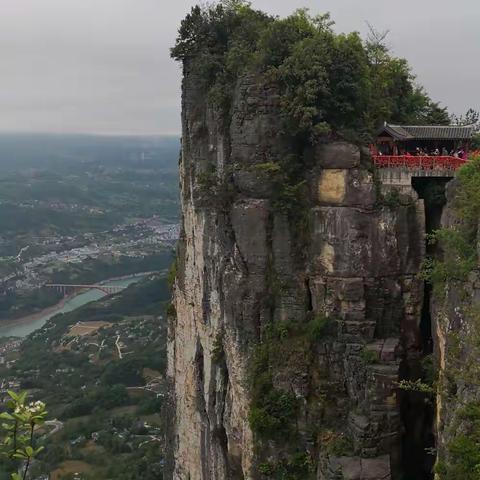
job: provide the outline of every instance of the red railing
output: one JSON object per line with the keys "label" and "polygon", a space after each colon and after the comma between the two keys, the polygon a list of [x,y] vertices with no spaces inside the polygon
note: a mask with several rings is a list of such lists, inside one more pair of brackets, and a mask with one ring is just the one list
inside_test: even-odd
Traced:
{"label": "red railing", "polygon": [[397,156],[373,155],[374,165],[379,168],[404,168],[411,169],[434,170],[455,170],[467,162],[466,160],[452,156]]}

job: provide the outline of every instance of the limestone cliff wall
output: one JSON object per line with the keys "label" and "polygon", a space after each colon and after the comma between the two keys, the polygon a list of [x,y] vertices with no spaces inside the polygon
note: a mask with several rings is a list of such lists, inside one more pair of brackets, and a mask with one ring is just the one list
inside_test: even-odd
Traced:
{"label": "limestone cliff wall", "polygon": [[[368,155],[355,146],[340,141],[314,147],[299,144],[284,131],[275,87],[257,75],[243,76],[236,88],[231,118],[225,119],[209,103],[186,62],[183,83],[183,135],[180,167],[183,214],[173,304],[176,313],[170,316],[168,374],[171,384],[173,478],[188,480],[280,478],[279,471],[299,472],[297,478],[399,479],[403,427],[396,385],[404,365],[421,354],[419,325],[424,285],[417,277],[424,254],[424,216],[422,200],[390,207],[380,205]],[[283,425],[276,437],[252,424],[255,379],[268,371],[272,390],[294,400],[291,418],[278,420]],[[276,165],[293,155],[303,161],[303,205],[287,211],[278,207],[278,185],[273,180]],[[263,372],[254,366],[260,348],[269,346]],[[306,335],[311,324],[321,330],[320,335]]]}
{"label": "limestone cliff wall", "polygon": [[[477,265],[471,270],[466,278],[451,278],[434,291],[431,302],[432,309],[433,333],[437,370],[436,414],[435,429],[437,440],[437,453],[436,480],[474,479],[478,474],[476,467],[478,463],[478,437],[480,433],[480,385],[479,381],[480,337],[480,312],[478,307],[480,299],[480,273]],[[455,179],[447,187],[447,204],[442,216],[442,229],[452,229],[466,221],[454,207],[459,182]],[[477,260],[480,253],[477,227],[477,242],[472,242],[477,251]]]}

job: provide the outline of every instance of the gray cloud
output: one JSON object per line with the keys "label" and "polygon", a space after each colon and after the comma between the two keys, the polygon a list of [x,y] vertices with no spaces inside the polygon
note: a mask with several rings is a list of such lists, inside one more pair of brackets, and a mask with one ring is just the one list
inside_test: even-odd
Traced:
{"label": "gray cloud", "polygon": [[[179,22],[196,1],[182,0],[0,0],[0,130],[9,131],[87,132],[143,134],[179,132],[180,86],[180,67],[169,58],[169,47],[173,44]],[[278,15],[285,15],[300,7],[309,7],[313,13],[330,11],[339,31],[355,30],[365,33],[367,20],[381,30],[390,29],[389,42],[395,53],[409,60],[418,78],[435,100],[440,100],[454,112],[461,113],[471,106],[480,107],[477,92],[480,81],[480,70],[476,64],[480,47],[480,3],[476,0],[458,0],[452,3],[441,0],[403,0],[401,4],[379,0],[253,0],[253,6]]]}

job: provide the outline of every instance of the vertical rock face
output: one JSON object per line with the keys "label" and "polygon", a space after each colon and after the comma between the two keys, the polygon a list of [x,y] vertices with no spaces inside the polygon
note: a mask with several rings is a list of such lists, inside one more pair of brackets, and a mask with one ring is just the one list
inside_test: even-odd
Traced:
{"label": "vertical rock face", "polygon": [[[476,227],[477,243],[473,242],[477,261],[466,277],[461,278],[448,278],[445,284],[434,291],[431,302],[432,310],[432,325],[435,353],[438,366],[438,386],[436,400],[436,420],[437,454],[436,479],[440,480],[455,479],[475,479],[478,475],[478,440],[480,432],[480,386],[479,382],[480,334],[480,313],[478,305],[480,298],[480,278],[478,266],[479,250],[478,226]],[[454,180],[447,187],[447,205],[442,214],[442,227],[448,229],[468,221],[456,211],[454,207],[456,192],[459,187],[458,181]]]}
{"label": "vertical rock face", "polygon": [[[277,90],[260,76],[244,76],[237,85],[230,121],[226,121],[209,104],[186,62],[183,86],[183,138],[180,168],[183,209],[182,233],[177,258],[177,273],[169,335],[169,376],[171,384],[173,478],[195,480],[280,478],[280,472],[288,472],[292,478],[399,479],[402,423],[396,387],[402,362],[418,356],[420,350],[419,325],[424,285],[416,277],[424,255],[424,220],[422,200],[389,208],[380,205],[368,157],[355,146],[342,142],[309,147],[293,142],[285,131],[279,114]],[[278,185],[274,180],[278,167],[300,152],[304,167],[301,186],[305,202],[293,209],[279,206]]]}

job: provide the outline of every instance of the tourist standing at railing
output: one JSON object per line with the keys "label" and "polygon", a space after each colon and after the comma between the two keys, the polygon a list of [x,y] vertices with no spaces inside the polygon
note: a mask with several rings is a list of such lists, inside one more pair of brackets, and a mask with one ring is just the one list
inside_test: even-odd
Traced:
{"label": "tourist standing at railing", "polygon": [[449,154],[447,149],[445,148],[447,147],[443,147],[442,150],[442,156],[448,156]]}

